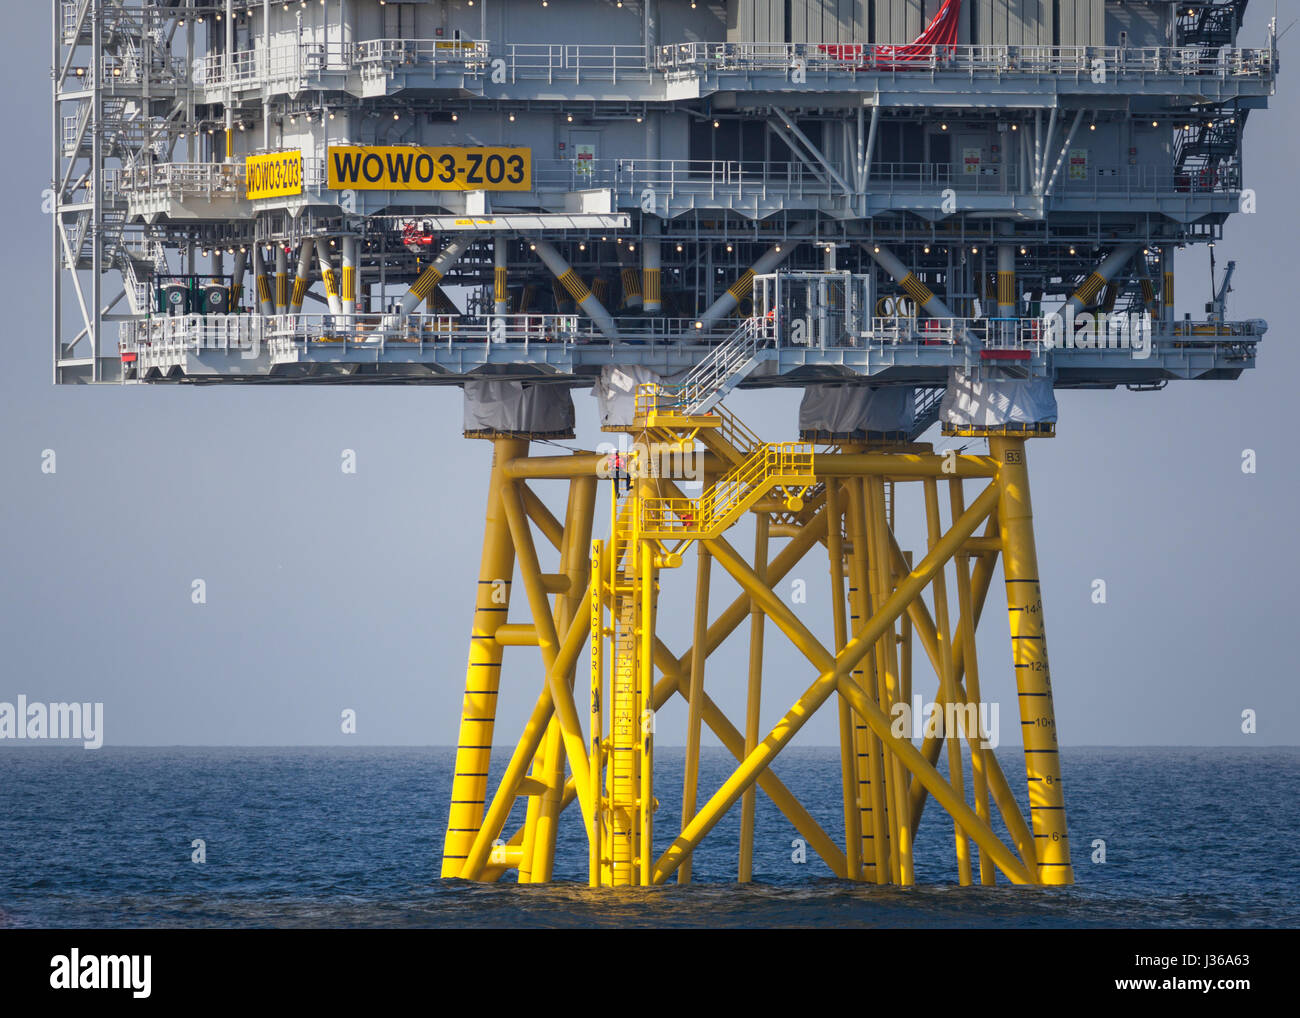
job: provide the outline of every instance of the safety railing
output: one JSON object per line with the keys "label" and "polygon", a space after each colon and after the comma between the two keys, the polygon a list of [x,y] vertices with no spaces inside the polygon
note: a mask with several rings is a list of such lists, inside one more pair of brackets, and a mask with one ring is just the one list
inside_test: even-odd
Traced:
{"label": "safety railing", "polygon": [[119,352],[126,355],[176,356],[204,351],[239,354],[245,358],[257,356],[270,333],[270,318],[258,315],[200,315],[154,316],[123,322],[119,325]]}
{"label": "safety railing", "polygon": [[983,347],[1006,349],[1028,349],[1042,344],[1043,322],[1039,319],[995,318],[914,318],[897,316],[876,316],[871,319],[870,339],[876,342],[895,343],[918,343],[924,345],[950,345],[964,342],[968,337]]}
{"label": "safety railing", "polygon": [[[704,332],[696,328],[697,319],[680,317],[619,315],[614,319],[619,333],[631,342],[644,343],[714,341],[720,337],[713,331]],[[610,340],[590,318],[580,317],[574,333],[579,341],[606,343]]]}
{"label": "safety railing", "polygon": [[492,53],[504,58],[507,81],[543,80],[549,83],[558,81],[578,83],[585,80],[614,82],[630,76],[648,80],[652,70],[645,47],[638,45],[526,44],[511,43]]}
{"label": "safety railing", "polygon": [[[534,160],[533,187],[541,193],[610,187],[622,201],[639,204],[646,188],[665,199],[683,198],[698,202],[820,200],[844,196],[846,192],[820,169],[801,162],[597,158],[590,160]],[[1094,166],[1063,168],[1052,183],[1053,197],[1162,198],[1235,193],[1241,189],[1240,172],[1233,167],[1172,174],[1167,167],[1145,166]],[[969,169],[944,163],[874,163],[862,193],[874,195],[936,195],[949,187],[960,194],[993,195],[1032,193],[1022,182],[1023,172],[1018,160],[984,164]]]}
{"label": "safety railing", "polygon": [[1224,338],[1259,339],[1267,332],[1267,323],[1261,320],[1252,320],[1240,322],[1198,322],[1181,320],[1169,323],[1153,323],[1153,329],[1159,336],[1167,336],[1174,339],[1190,339],[1196,341],[1204,341]]}
{"label": "safety railing", "polygon": [[727,527],[756,501],[777,485],[800,485],[814,483],[812,445],[803,441],[761,444],[739,465],[721,478],[698,499],[648,496],[640,499],[640,519],[642,531],[648,536],[665,537],[707,537]]}
{"label": "safety railing", "polygon": [[693,75],[725,73],[773,72],[787,74],[796,66],[810,73],[947,72],[1073,76],[1093,75],[1097,61],[1103,61],[1108,73],[1119,76],[1156,75],[1271,78],[1275,75],[1274,53],[1269,49],[1174,47],[975,45],[928,45],[887,46],[803,43],[736,43],[690,42],[660,46],[655,53],[656,67],[664,72]]}
{"label": "safety railing", "polygon": [[[663,414],[677,416],[690,416],[690,410],[683,399],[683,388],[680,384],[661,383],[640,383],[634,395],[634,417],[646,418],[653,414]],[[734,448],[746,456],[763,444],[761,439],[738,418],[719,403],[709,410],[708,415],[717,421],[716,433]]]}
{"label": "safety railing", "polygon": [[573,315],[506,315],[469,321],[456,314],[388,314],[358,313],[347,315],[301,313],[271,316],[268,320],[268,340],[273,356],[282,356],[292,351],[306,352],[318,344],[333,344],[343,351],[356,346],[383,351],[390,345],[431,346],[514,344],[526,354],[532,346],[566,346],[577,341],[578,317]]}
{"label": "safety railing", "polygon": [[[125,351],[157,346],[173,349],[246,350],[248,342],[264,343],[276,356],[307,352],[324,343],[341,352],[352,348],[384,351],[391,343],[451,349],[509,344],[526,356],[534,347],[551,350],[609,342],[594,332],[587,320],[578,315],[524,314],[470,318],[454,314],[352,314],[308,313],[273,315],[237,313],[225,315],[151,315],[120,323],[120,339]],[[1028,351],[1032,357],[1063,345],[1059,334],[1054,334],[1045,319],[916,319],[900,316],[872,318],[870,331],[824,348],[830,350],[876,348],[909,349],[919,354],[925,348]],[[1171,347],[1210,350],[1254,345],[1267,333],[1267,322],[1255,320],[1240,322],[1152,321],[1149,336],[1154,350]],[[660,344],[695,348],[722,343],[724,335],[675,330],[671,335],[634,331],[633,323],[619,318],[624,333],[616,345],[630,347]],[[635,394],[636,414],[688,414],[680,386],[644,383]],[[708,412],[719,420],[718,434],[745,455],[762,443],[758,437],[719,404]],[[1110,348],[1104,340],[1094,347],[1103,352]]]}
{"label": "safety railing", "polygon": [[825,77],[881,73],[940,73],[1091,77],[1103,61],[1108,75],[1120,78],[1161,76],[1272,80],[1276,72],[1274,52],[1263,48],[970,45],[948,45],[896,47],[846,44],[685,42],[658,46],[649,51],[641,45],[502,43],[473,39],[379,39],[350,42],[311,42],[271,45],[269,57],[260,45],[230,55],[214,54],[204,58],[195,77],[207,87],[301,81],[324,72],[357,70],[365,77],[394,73],[405,68],[482,75],[494,60],[501,60],[507,82],[527,81],[564,82],[675,79],[733,73],[789,73],[794,68]]}
{"label": "safety railing", "polygon": [[[107,193],[145,199],[183,199],[197,196],[211,198],[244,198],[246,194],[246,171],[242,159],[234,163],[163,163],[143,164],[114,171],[105,179],[111,183]],[[303,190],[313,191],[323,189],[326,183],[326,165],[323,159],[306,157],[303,161]]]}
{"label": "safety railing", "polygon": [[196,196],[208,197],[243,198],[245,190],[245,171],[242,163],[160,163],[121,168],[113,177],[113,185],[119,193],[129,196],[145,195],[181,198]]}
{"label": "safety railing", "polygon": [[772,344],[776,337],[775,320],[764,317],[752,317],[743,321],[726,341],[713,348],[709,355],[692,369],[678,387],[678,399],[685,413],[694,414],[707,411],[735,384],[734,380],[757,357],[760,350]]}
{"label": "safety railing", "polygon": [[260,45],[230,54],[219,53],[206,56],[196,68],[195,83],[209,88],[231,86],[259,86],[265,82],[302,84],[311,76],[330,71],[346,72],[352,68],[353,43],[290,43],[272,44],[269,50]]}
{"label": "safety railing", "polygon": [[358,68],[364,76],[393,73],[399,69],[419,66],[433,68],[433,74],[441,66],[460,71],[477,71],[484,67],[488,59],[488,42],[480,40],[458,39],[373,39],[355,43],[347,63]]}

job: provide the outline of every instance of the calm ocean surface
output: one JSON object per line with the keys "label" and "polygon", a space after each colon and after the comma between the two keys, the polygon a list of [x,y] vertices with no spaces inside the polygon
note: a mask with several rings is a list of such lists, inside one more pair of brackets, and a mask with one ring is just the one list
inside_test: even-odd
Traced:
{"label": "calm ocean surface", "polygon": [[[106,749],[6,748],[0,752],[0,926],[332,926],[745,927],[792,926],[987,927],[1300,926],[1297,886],[1300,869],[1300,749],[1066,749],[1062,761],[1077,884],[1058,890],[956,887],[952,826],[939,810],[927,809],[916,844],[918,888],[903,890],[859,886],[836,880],[809,850],[807,864],[792,862],[793,828],[759,792],[754,885],[735,885],[738,804],[695,855],[695,885],[630,892],[590,892],[585,886],[585,849],[575,807],[564,817],[554,886],[470,885],[437,879],[452,761],[452,749]],[[774,767],[826,829],[835,834],[839,809],[837,750],[791,748]],[[670,844],[680,812],[681,749],[659,750],[657,851]],[[732,759],[722,750],[705,752],[701,801],[726,778]],[[1023,766],[1015,750],[998,752],[1011,782],[1023,799]],[[191,863],[191,841],[206,842],[206,863]],[[1106,863],[1092,863],[1094,840],[1105,839]]]}

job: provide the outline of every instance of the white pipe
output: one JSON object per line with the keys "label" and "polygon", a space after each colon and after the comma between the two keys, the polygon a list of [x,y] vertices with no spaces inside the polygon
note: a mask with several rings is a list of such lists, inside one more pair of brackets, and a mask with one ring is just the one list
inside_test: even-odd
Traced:
{"label": "white pipe", "polygon": [[284,244],[278,241],[275,246],[275,285],[274,296],[275,310],[277,314],[285,314],[288,310],[288,255]]}
{"label": "white pipe", "polygon": [[413,313],[418,307],[433,291],[448,270],[462,255],[473,239],[471,234],[460,234],[453,238],[433,262],[421,274],[403,297],[399,313],[404,316]]}
{"label": "white pipe", "polygon": [[771,272],[784,262],[802,241],[801,235],[811,232],[814,223],[803,223],[790,230],[788,239],[771,247],[720,297],[697,319],[696,330],[706,330],[731,312],[744,298],[751,296],[753,277]]}
{"label": "white pipe", "polygon": [[275,312],[272,284],[266,269],[265,257],[260,244],[255,244],[253,249],[254,257],[254,272],[256,277],[257,295],[257,305],[260,309],[260,313],[265,316],[272,316]]}
{"label": "white pipe", "polygon": [[1132,242],[1118,247],[1100,263],[1096,269],[1062,307],[1061,314],[1065,315],[1082,312],[1096,303],[1104,287],[1113,281],[1120,271],[1138,250],[1140,245]]}
{"label": "white pipe", "polygon": [[509,313],[508,273],[508,240],[503,234],[497,234],[493,240],[494,270],[494,314],[499,315],[505,315]]}
{"label": "white pipe", "polygon": [[230,304],[232,312],[238,308],[242,296],[243,280],[246,272],[247,254],[242,246],[235,252],[232,273]]}
{"label": "white pipe", "polygon": [[290,313],[297,314],[301,312],[310,278],[314,248],[314,239],[306,238],[301,242],[297,269],[289,304]]}
{"label": "white pipe", "polygon": [[663,309],[661,282],[661,222],[657,217],[648,216],[643,220],[642,259],[643,282],[642,286],[644,314],[661,314]]}
{"label": "white pipe", "polygon": [[1036,173],[1035,194],[1042,194],[1046,173],[1046,166],[1053,140],[1058,116],[1058,107],[1052,107],[1046,138],[1043,142],[1039,165]]}
{"label": "white pipe", "polygon": [[1056,180],[1068,154],[1070,146],[1073,142],[1084,115],[1082,108],[1077,114],[1063,145],[1057,162],[1050,178],[1044,190],[1044,196],[1050,196]]}
{"label": "white pipe", "polygon": [[862,245],[877,264],[900,285],[918,307],[932,317],[952,319],[956,317],[944,302],[930,291],[901,260],[888,249],[877,245],[865,244]]}
{"label": "white pipe", "polygon": [[999,244],[997,251],[998,283],[998,317],[1003,318],[1016,317],[1017,303],[1015,292],[1015,249],[1014,244]]}
{"label": "white pipe", "polygon": [[1175,298],[1175,247],[1171,244],[1161,246],[1160,264],[1163,278],[1161,292],[1161,317],[1164,321],[1171,322],[1176,321]]}
{"label": "white pipe", "polygon": [[539,257],[573,298],[579,307],[593,322],[604,336],[612,340],[617,339],[617,329],[612,318],[601,302],[590,291],[563,257],[547,242],[539,239],[532,242]]}
{"label": "white pipe", "polygon": [[346,316],[355,315],[357,303],[357,279],[356,238],[352,236],[344,236],[342,243],[342,281],[341,301],[342,313]]}
{"label": "white pipe", "polygon": [[624,308],[631,310],[641,309],[643,305],[643,295],[641,289],[641,274],[635,266],[635,260],[625,245],[617,244],[617,258],[620,268],[620,278],[622,287]]}
{"label": "white pipe", "polygon": [[852,189],[819,149],[787,114],[781,107],[772,107],[773,111],[780,119],[786,128],[800,140],[807,148],[809,152],[821,165],[845,194],[851,193]]}
{"label": "white pipe", "polygon": [[233,126],[234,66],[235,55],[234,48],[234,25],[233,0],[226,0],[225,25],[225,49],[227,85],[225,107],[225,144],[226,148],[225,163],[233,163]]}
{"label": "white pipe", "polygon": [[328,305],[331,315],[342,315],[342,305],[339,294],[338,285],[338,279],[330,261],[327,244],[323,240],[316,245],[318,260]]}

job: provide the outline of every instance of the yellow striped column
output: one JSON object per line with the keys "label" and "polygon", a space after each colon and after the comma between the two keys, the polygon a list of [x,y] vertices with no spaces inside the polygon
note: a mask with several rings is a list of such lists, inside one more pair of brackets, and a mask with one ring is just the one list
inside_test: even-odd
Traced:
{"label": "yellow striped column", "polygon": [[275,311],[271,282],[266,270],[265,257],[260,244],[254,246],[254,269],[257,291],[257,300],[260,313],[265,316],[273,315]]}
{"label": "yellow striped column", "polygon": [[494,314],[499,315],[505,315],[509,313],[508,269],[508,243],[506,237],[498,236],[493,241],[494,267]]}
{"label": "yellow striped column", "polygon": [[1018,301],[1016,291],[1015,256],[1015,247],[1011,244],[999,244],[997,252],[998,269],[997,276],[997,313],[999,318],[1009,319],[1018,317]]}
{"label": "yellow striped column", "polygon": [[613,320],[601,302],[595,297],[568,263],[550,243],[539,239],[532,242],[539,257],[580,308],[607,338],[613,339],[617,337],[617,329]]}
{"label": "yellow striped column", "polygon": [[878,265],[887,272],[917,306],[918,311],[923,311],[931,317],[944,319],[956,317],[944,302],[939,298],[890,250],[880,245],[869,244],[863,246]]}
{"label": "yellow striped column", "polygon": [[301,312],[309,282],[314,251],[314,242],[312,238],[306,238],[301,242],[296,273],[289,302],[289,309],[291,313],[297,314]]}
{"label": "yellow striped column", "polygon": [[702,329],[709,329],[717,322],[730,314],[744,299],[752,296],[752,284],[755,276],[772,272],[787,259],[802,241],[802,236],[812,228],[811,224],[800,225],[790,229],[786,240],[774,244],[720,297],[697,320]]}
{"label": "yellow striped column", "polygon": [[646,314],[661,314],[663,309],[661,283],[661,222],[657,217],[647,216],[643,224],[642,255],[643,287],[643,309]]}
{"label": "yellow striped column", "polygon": [[1161,265],[1163,273],[1163,282],[1161,300],[1161,318],[1168,323],[1174,321],[1176,316],[1175,305],[1175,261],[1173,245],[1165,245],[1161,251]]}
{"label": "yellow striped column", "polygon": [[288,312],[289,304],[287,250],[283,242],[277,242],[275,246],[275,280],[274,301],[276,314],[284,314]]}
{"label": "yellow striped column", "polygon": [[1073,879],[1059,761],[1059,751],[1043,616],[1024,438],[990,437],[990,453],[998,462],[1000,536],[1030,802],[1031,822],[1038,857],[1040,882],[1051,885],[1071,884]]}
{"label": "yellow striped column", "polygon": [[508,483],[503,466],[512,459],[527,455],[529,442],[521,439],[499,438],[493,439],[493,458],[480,567],[449,814],[441,869],[442,877],[457,877],[484,818],[487,787],[503,648],[496,638],[497,630],[507,617],[515,556],[502,500],[503,486]]}
{"label": "yellow striped column", "polygon": [[247,253],[245,248],[241,246],[236,252],[233,265],[230,304],[230,308],[233,313],[237,313],[241,310],[240,304],[247,261]]}
{"label": "yellow striped column", "polygon": [[1086,311],[1097,303],[1105,287],[1112,282],[1137,251],[1139,244],[1124,244],[1114,249],[1088,277],[1073,294],[1063,309],[1063,313],[1068,313],[1071,306],[1076,313]]}
{"label": "yellow striped column", "polygon": [[341,305],[343,314],[348,316],[355,315],[357,304],[357,255],[356,238],[352,236],[345,236],[342,241],[342,268]]}
{"label": "yellow striped column", "polygon": [[616,244],[618,262],[620,267],[620,279],[622,290],[622,307],[626,310],[640,310],[643,306],[643,298],[641,282],[641,274],[634,264],[633,257],[627,250],[626,245]]}
{"label": "yellow striped column", "polygon": [[342,315],[342,306],[339,292],[338,279],[330,261],[327,245],[323,241],[317,245],[317,254],[321,276],[326,295],[330,313],[336,315]]}
{"label": "yellow striped column", "polygon": [[[562,314],[571,314],[574,310],[574,302],[561,279],[553,276],[552,283],[552,294],[557,313]],[[585,284],[581,288],[586,289]]]}
{"label": "yellow striped column", "polygon": [[407,315],[413,313],[435,288],[449,269],[461,256],[469,246],[472,236],[465,234],[461,234],[452,239],[433,262],[424,269],[403,298],[400,314]]}

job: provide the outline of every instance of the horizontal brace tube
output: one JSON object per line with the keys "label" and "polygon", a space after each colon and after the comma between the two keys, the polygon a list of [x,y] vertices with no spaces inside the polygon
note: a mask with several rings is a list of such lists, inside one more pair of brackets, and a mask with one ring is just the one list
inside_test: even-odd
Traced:
{"label": "horizontal brace tube", "polygon": [[502,646],[539,646],[539,639],[536,626],[530,623],[526,624],[516,623],[502,623],[495,631],[496,642]]}
{"label": "horizontal brace tube", "polygon": [[990,457],[972,456],[948,456],[915,454],[859,453],[832,453],[813,455],[813,472],[820,476],[877,476],[902,480],[930,477],[945,478],[996,478],[998,468],[997,461]]}

